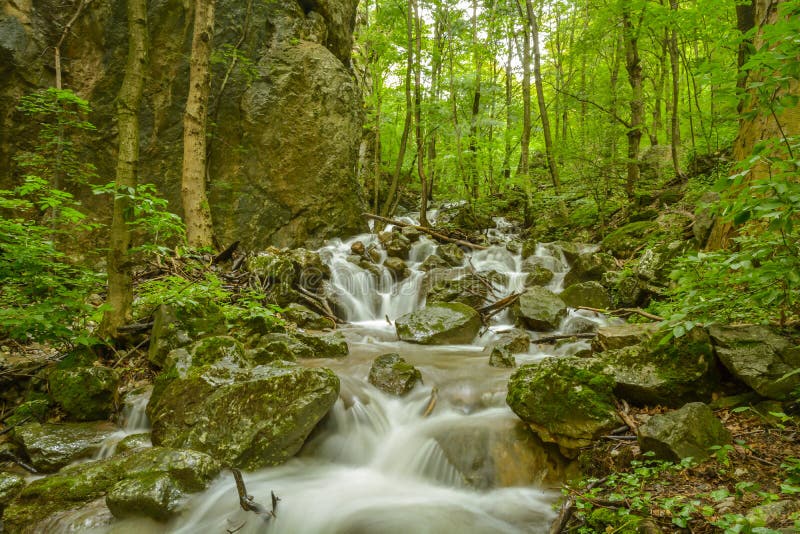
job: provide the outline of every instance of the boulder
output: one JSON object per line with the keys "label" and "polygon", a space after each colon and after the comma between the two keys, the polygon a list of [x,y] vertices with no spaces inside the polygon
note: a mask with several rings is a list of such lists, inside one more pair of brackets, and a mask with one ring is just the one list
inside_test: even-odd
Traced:
{"label": "boulder", "polygon": [[668,244],[649,247],[641,254],[635,269],[635,274],[641,279],[650,284],[654,284],[658,286],[665,287],[670,283],[669,276],[672,269],[672,260],[679,255],[685,250],[685,242],[675,241]]}
{"label": "boulder", "polygon": [[500,333],[497,339],[490,344],[489,347],[498,347],[506,349],[513,354],[520,353],[524,353],[528,351],[530,346],[530,336],[526,330],[515,328]]}
{"label": "boulder", "polygon": [[25,479],[21,476],[17,474],[8,472],[0,471],[0,516],[2,515],[2,511],[22,490],[26,484]]}
{"label": "boulder", "polygon": [[[349,348],[344,335],[338,331],[322,333],[310,333],[297,331],[293,333],[293,337],[311,349],[311,357],[316,358],[341,358],[346,357],[349,353]],[[298,357],[304,357],[299,354]]]}
{"label": "boulder", "polygon": [[227,328],[224,316],[216,304],[209,302],[193,306],[188,304],[182,306],[174,305],[162,305],[158,307],[154,315],[154,323],[151,333],[148,355],[148,360],[158,367],[163,367],[165,358],[171,350],[188,345],[198,339],[205,336],[225,333]]}
{"label": "boulder", "polygon": [[471,343],[481,328],[481,320],[477,311],[462,303],[456,302],[452,303],[433,303],[420,310],[405,315],[394,321],[398,337],[403,341],[424,344],[460,344]]}
{"label": "boulder", "polygon": [[300,358],[313,358],[314,354],[311,348],[292,335],[287,333],[275,333],[263,336],[258,339],[256,346],[252,349],[248,358],[258,364],[267,364],[277,360],[293,362]]}
{"label": "boulder", "polygon": [[653,336],[658,329],[658,324],[654,323],[630,324],[629,323],[618,325],[612,325],[601,327],[597,330],[597,336],[592,342],[592,349],[596,352],[602,352],[608,350],[615,350],[634,345],[644,344],[650,341]]}
{"label": "boulder", "polygon": [[384,267],[392,273],[394,279],[399,281],[405,279],[410,275],[410,271],[405,261],[396,257],[390,256],[383,263]]}
{"label": "boulder", "polygon": [[116,371],[110,368],[102,366],[91,366],[62,369],[57,367],[48,374],[48,383],[51,394],[56,403],[62,407],[73,419],[80,421],[88,421],[108,418],[115,409],[118,396],[119,377]]}
{"label": "boulder", "polygon": [[401,229],[401,233],[413,243],[419,240],[419,238],[423,235],[421,231],[416,228],[412,226],[406,226]]}
{"label": "boulder", "polygon": [[128,517],[138,517],[145,516],[160,521],[167,521],[179,511],[181,502],[185,494],[177,483],[166,473],[149,474],[124,479],[114,485],[108,492],[106,496],[106,505],[114,516],[121,519]]}
{"label": "boulder", "polygon": [[[104,498],[119,485],[120,489],[108,504],[112,511],[117,510],[122,518],[131,515],[148,515],[155,519],[167,519],[187,493],[201,491],[220,471],[221,465],[209,456],[198,452],[160,448],[153,448],[128,452],[111,458],[68,466],[56,474],[35,480],[21,491],[4,512],[3,519],[9,532],[30,531],[48,531],[36,526],[43,520],[59,512],[79,508],[95,500]],[[172,493],[169,499],[162,499],[158,505],[142,491],[137,494],[129,490],[124,498],[123,488],[132,486],[130,480],[146,480],[168,479],[171,486],[180,490],[180,494]]]}
{"label": "boulder", "polygon": [[11,414],[4,419],[4,423],[6,427],[10,427],[30,421],[33,422],[45,422],[50,406],[50,401],[47,399],[37,399],[29,401],[23,402],[15,408]]}
{"label": "boulder", "polygon": [[618,396],[640,405],[656,405],[679,406],[688,401],[709,401],[719,382],[716,363],[708,336],[703,329],[696,328],[683,337],[675,339],[672,343],[664,346],[658,345],[654,339],[645,345],[635,345],[615,350],[607,350],[598,356],[604,367],[604,372],[614,377],[615,383],[615,392]]}
{"label": "boulder", "polygon": [[459,267],[463,265],[465,258],[464,252],[457,244],[449,243],[451,244],[440,245],[437,249],[437,255],[445,261],[449,265],[453,267]]}
{"label": "boulder", "polygon": [[562,322],[561,331],[565,334],[586,334],[595,332],[599,327],[599,323],[590,319],[590,318],[579,315],[570,315]]}
{"label": "boulder", "polygon": [[570,285],[559,295],[566,305],[573,308],[584,307],[589,307],[599,309],[607,309],[611,306],[611,301],[607,291],[601,284],[595,281],[590,281]]}
{"label": "boulder", "polygon": [[771,328],[764,326],[711,326],[709,330],[717,357],[728,370],[737,378],[764,397],[779,400],[785,400],[792,391],[800,385],[800,346],[786,338],[779,335]]}
{"label": "boulder", "polygon": [[516,367],[516,361],[512,353],[507,349],[502,347],[494,346],[491,350],[489,361],[489,365],[493,367],[508,368]]}
{"label": "boulder", "polygon": [[297,303],[290,303],[284,310],[282,314],[287,319],[300,327],[316,330],[335,328],[335,324],[332,319],[323,316],[311,310],[305,306]]}
{"label": "boulder", "polygon": [[152,447],[152,440],[149,432],[142,432],[144,433],[132,434],[127,436],[121,440],[119,442],[116,447],[116,452],[117,454],[136,449],[147,448]]}
{"label": "boulder", "polygon": [[565,288],[577,283],[592,281],[600,281],[606,272],[612,270],[616,267],[613,257],[605,253],[599,252],[582,254],[572,263],[570,271],[565,275],[563,283]]}
{"label": "boulder", "polygon": [[535,286],[544,286],[551,282],[554,276],[553,272],[543,264],[548,263],[542,257],[531,256],[523,261],[521,268],[522,272],[528,273],[525,282],[526,287]]}
{"label": "boulder", "polygon": [[399,232],[391,231],[393,232],[385,232],[380,235],[389,235],[381,241],[387,253],[390,257],[394,257],[405,260],[408,260],[411,247],[411,240]]}
{"label": "boulder", "polygon": [[555,256],[560,252],[567,261],[568,263],[574,263],[587,247],[587,245],[565,241],[556,241],[545,245],[545,247],[552,251]]}
{"label": "boulder", "polygon": [[156,387],[147,408],[147,413],[152,425],[152,440],[155,445],[192,449],[210,454],[226,464],[246,469],[253,469],[282,463],[298,452],[306,438],[338,398],[339,380],[331,370],[320,368],[307,368],[284,362],[279,362],[245,369],[221,363],[181,369],[174,367],[161,378],[162,385]]}
{"label": "boulder", "polygon": [[643,425],[639,426],[638,439],[642,452],[655,452],[656,458],[676,462],[691,456],[695,461],[702,461],[710,456],[709,448],[713,446],[722,446],[731,443],[731,434],[714,415],[710,408],[702,403],[696,402],[687,404],[680,409],[663,414],[653,416]]}
{"label": "boulder", "polygon": [[176,368],[183,370],[193,367],[222,363],[227,366],[248,366],[252,363],[242,343],[230,336],[213,336],[198,340],[188,347],[176,349],[170,352],[165,359],[165,369]]}
{"label": "boulder", "polygon": [[439,256],[434,254],[427,257],[420,265],[419,270],[423,271],[428,272],[435,269],[440,269],[449,267],[449,264],[443,259]]}
{"label": "boulder", "polygon": [[487,283],[491,284],[496,279],[503,275],[493,272],[480,274],[469,273],[454,280],[443,280],[435,284],[427,293],[425,302],[459,302],[477,309],[485,305],[489,296],[489,290]]}
{"label": "boulder", "polygon": [[269,247],[256,255],[248,258],[248,268],[260,281],[266,285],[284,285],[291,288],[297,281],[294,265],[286,252],[274,247]]}
{"label": "boulder", "polygon": [[603,366],[591,361],[575,357],[551,357],[519,368],[511,377],[508,384],[507,405],[544,441],[558,444],[565,454],[574,458],[576,449],[589,445],[593,441],[620,424],[614,405],[613,390],[614,380],[603,373]]}
{"label": "boulder", "polygon": [[561,320],[567,313],[567,306],[557,295],[546,289],[534,286],[526,290],[512,307],[512,311],[517,320],[517,324],[536,331],[551,331],[557,329]]}
{"label": "boulder", "polygon": [[622,259],[626,259],[632,257],[633,253],[640,248],[647,241],[647,237],[658,229],[657,223],[653,221],[641,221],[630,223],[608,234],[601,242],[601,250]]}
{"label": "boulder", "polygon": [[74,423],[52,424],[28,423],[13,429],[12,440],[21,447],[32,466],[42,473],[49,473],[54,472],[69,464],[78,460],[90,458],[98,453],[106,439],[118,430],[113,424],[105,423]]}
{"label": "boulder", "polygon": [[412,365],[408,363],[396,353],[392,353],[379,356],[374,360],[370,369],[368,380],[374,386],[383,391],[392,395],[401,396],[405,395],[413,389],[417,382],[423,380],[420,371]]}
{"label": "boulder", "polygon": [[352,255],[360,256],[364,256],[366,253],[366,249],[365,244],[361,241],[356,241],[351,244],[350,251]]}

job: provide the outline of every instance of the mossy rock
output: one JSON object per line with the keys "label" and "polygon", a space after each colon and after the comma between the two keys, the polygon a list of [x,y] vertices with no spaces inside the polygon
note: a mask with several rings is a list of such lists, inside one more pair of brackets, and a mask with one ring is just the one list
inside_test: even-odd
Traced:
{"label": "mossy rock", "polygon": [[702,403],[696,402],[687,404],[677,410],[653,416],[639,428],[638,437],[640,446],[643,452],[654,452],[656,458],[676,462],[689,457],[701,462],[709,457],[711,446],[722,446],[731,443],[731,434],[714,415],[710,408]]}
{"label": "mossy rock", "polygon": [[395,396],[403,396],[410,392],[418,382],[422,381],[422,376],[419,370],[407,362],[397,353],[392,353],[379,356],[373,361],[368,378],[369,382],[380,390]]}
{"label": "mossy rock", "polygon": [[516,367],[516,361],[512,353],[506,348],[496,346],[491,348],[491,351],[489,361],[489,365],[493,367],[506,368],[512,368]]}
{"label": "mossy rock", "polygon": [[533,286],[544,286],[550,283],[554,277],[554,273],[544,265],[546,259],[539,257],[533,256],[524,260],[521,267],[522,272],[528,273],[525,282],[526,287]]}
{"label": "mossy rock", "polygon": [[74,419],[80,421],[88,421],[108,418],[115,410],[118,397],[119,376],[116,371],[110,368],[101,366],[79,367],[68,369],[53,369],[48,376],[49,388],[54,401],[59,405]]}
{"label": "mossy rock", "polygon": [[283,251],[274,247],[273,246],[248,259],[248,269],[262,281],[271,285],[285,285],[291,287],[297,282],[297,278],[294,265],[288,255],[287,251]]}
{"label": "mossy rock", "polygon": [[302,304],[292,303],[283,311],[282,315],[295,324],[300,327],[316,330],[335,328],[334,321],[315,312]]}
{"label": "mossy rock", "polygon": [[0,517],[2,514],[2,510],[22,491],[26,484],[25,479],[18,474],[0,471]]}
{"label": "mossy rock", "polygon": [[436,269],[445,268],[449,267],[449,263],[436,254],[434,254],[427,257],[419,266],[419,270],[427,272]]}
{"label": "mossy rock", "polygon": [[592,347],[595,352],[601,352],[609,350],[614,350],[635,345],[648,344],[653,337],[657,333],[658,327],[657,323],[653,323],[627,324],[603,326],[597,330],[597,337],[592,340]]}
{"label": "mossy rock", "polygon": [[614,379],[604,374],[602,365],[594,361],[573,357],[551,357],[532,364],[521,366],[509,379],[506,401],[510,408],[538,434],[543,441],[557,443],[565,453],[573,457],[576,449],[585,446],[620,424],[615,410],[613,393]]}
{"label": "mossy rock", "polygon": [[420,310],[404,315],[395,321],[397,335],[403,341],[415,343],[434,345],[471,343],[479,331],[482,324],[478,312],[464,304],[456,302],[452,303],[433,303]]}
{"label": "mossy rock", "polygon": [[165,368],[175,368],[181,373],[185,373],[189,368],[221,363],[230,366],[236,366],[245,367],[252,366],[253,362],[250,361],[242,343],[230,336],[212,336],[197,341],[188,347],[171,351],[165,361]]}
{"label": "mossy rock", "polygon": [[105,440],[118,429],[110,423],[100,422],[52,424],[28,423],[13,429],[12,439],[22,448],[33,467],[44,473],[54,472],[69,464],[78,460],[90,458],[99,452]]}
{"label": "mossy rock", "polygon": [[5,419],[4,424],[8,427],[16,426],[25,422],[45,422],[50,406],[50,399],[36,399],[24,402],[15,408],[11,415]]}
{"label": "mossy rock", "polygon": [[559,296],[571,308],[588,307],[599,309],[607,309],[611,306],[611,301],[607,291],[601,284],[595,281],[590,281],[571,285],[565,289]]}
{"label": "mossy rock", "polygon": [[464,252],[457,244],[449,243],[451,244],[440,245],[437,249],[437,255],[445,261],[449,265],[453,267],[459,267],[464,264],[465,256]]}
{"label": "mossy rock", "polygon": [[493,271],[479,275],[470,273],[454,280],[444,280],[435,284],[427,293],[426,302],[459,302],[476,309],[481,307],[485,304],[489,294],[489,290],[486,284],[486,279],[492,280],[502,276],[502,275]]}
{"label": "mossy rock", "polygon": [[512,307],[512,312],[516,319],[518,325],[537,331],[551,331],[557,329],[561,321],[567,314],[567,306],[557,295],[546,289],[535,286],[526,290]]}
{"label": "mossy rock", "polygon": [[142,432],[144,433],[132,434],[127,436],[121,440],[119,442],[116,447],[116,452],[117,454],[138,449],[148,448],[152,446],[151,436],[149,432]]}
{"label": "mossy rock", "polygon": [[600,281],[605,273],[616,268],[616,264],[611,256],[605,253],[599,252],[581,254],[572,264],[570,270],[564,277],[563,284],[566,288],[574,284],[591,281]]}
{"label": "mossy rock", "polygon": [[[340,332],[329,332],[320,334],[316,333],[297,332],[292,335],[299,341],[311,349],[311,357],[316,358],[331,358],[336,359],[346,357],[349,353],[349,348],[344,335]],[[298,357],[305,357],[299,355],[298,353]]]}
{"label": "mossy rock", "polygon": [[165,358],[170,351],[190,344],[203,337],[226,333],[228,329],[222,311],[214,302],[202,302],[191,305],[160,305],[154,315],[154,320],[148,352],[148,360],[158,367],[163,367]]}
{"label": "mossy rock", "polygon": [[649,241],[651,234],[654,234],[658,229],[658,225],[652,221],[640,221],[630,223],[608,234],[601,242],[601,250],[602,250],[622,259],[626,259],[632,257],[633,253],[644,245]]}
{"label": "mossy rock", "polygon": [[160,521],[166,521],[176,515],[185,496],[179,485],[166,473],[148,473],[124,479],[111,487],[106,496],[106,505],[114,516],[120,519],[145,516]]}
{"label": "mossy rock", "polygon": [[152,425],[152,440],[155,445],[192,449],[206,452],[228,465],[250,470],[283,463],[297,453],[309,434],[338,398],[339,380],[331,370],[319,368],[305,368],[281,361],[249,369],[232,368],[216,365],[193,368],[184,376],[172,378],[159,396],[154,395],[147,407],[147,413]]}
{"label": "mossy rock", "polygon": [[511,354],[524,353],[528,351],[530,347],[530,336],[526,330],[515,328],[499,333],[497,340],[491,342],[487,349],[490,350],[494,347],[499,347],[508,350]]}

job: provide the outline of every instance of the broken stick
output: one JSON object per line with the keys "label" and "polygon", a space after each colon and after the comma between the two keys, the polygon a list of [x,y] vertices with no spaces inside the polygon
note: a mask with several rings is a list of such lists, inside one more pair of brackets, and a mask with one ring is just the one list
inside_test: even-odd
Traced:
{"label": "broken stick", "polygon": [[247,490],[240,470],[235,468],[230,469],[234,477],[239,498],[240,507],[244,510],[253,512],[267,521],[276,516],[277,503],[280,499],[276,496],[274,492],[271,492],[272,502],[272,508],[270,511],[264,506],[254,501],[253,497],[247,493]]}

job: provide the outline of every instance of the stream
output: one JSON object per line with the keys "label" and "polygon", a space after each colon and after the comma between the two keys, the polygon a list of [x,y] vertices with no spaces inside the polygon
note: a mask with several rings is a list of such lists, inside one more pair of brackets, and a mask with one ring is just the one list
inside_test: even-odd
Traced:
{"label": "stream", "polygon": [[[425,346],[398,341],[391,321],[424,305],[425,274],[418,266],[437,249],[437,244],[424,236],[413,244],[407,264],[412,274],[397,284],[383,266],[380,279],[347,260],[352,242],[360,240],[368,247],[377,241],[376,235],[366,234],[346,240],[333,240],[319,252],[330,267],[343,318],[349,323],[341,328],[350,346],[350,356],[340,360],[304,360],[305,365],[330,367],[341,379],[341,394],[331,413],[312,434],[300,454],[282,466],[243,474],[247,489],[256,502],[269,506],[271,491],[280,498],[276,517],[268,522],[240,508],[233,478],[226,470],[207,491],[191,496],[185,513],[167,525],[140,519],[115,522],[109,532],[248,533],[322,534],[391,533],[518,533],[545,532],[556,513],[552,510],[568,465],[553,447],[542,444],[505,405],[506,385],[513,369],[489,367],[486,346],[514,324],[507,311],[495,317],[491,326],[471,345]],[[488,237],[497,244],[484,251],[467,252],[465,264],[480,272],[493,270],[507,275],[507,284],[496,286],[500,297],[525,289],[521,255],[509,252],[503,243],[511,237],[496,229]],[[374,357],[395,351],[421,371],[424,382],[402,399],[382,393],[366,381]],[[559,293],[568,265],[559,250],[540,245],[535,253],[557,274],[548,288]],[[532,342],[529,352],[515,355],[518,365],[588,347],[585,340],[542,352]],[[134,405],[119,438],[147,425],[141,418],[146,400]],[[572,310],[556,333],[570,332],[574,321],[605,323],[603,318]],[[430,415],[424,416],[430,402],[436,402]],[[101,454],[112,454],[113,444]]]}

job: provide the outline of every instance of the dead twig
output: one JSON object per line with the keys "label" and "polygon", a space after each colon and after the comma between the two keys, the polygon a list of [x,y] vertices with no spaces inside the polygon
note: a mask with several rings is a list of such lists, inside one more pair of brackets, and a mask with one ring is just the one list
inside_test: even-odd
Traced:
{"label": "dead twig", "polygon": [[615,401],[615,405],[617,409],[617,413],[625,424],[630,428],[631,432],[638,435],[638,425],[629,414],[629,406],[625,400],[619,401]]}
{"label": "dead twig", "polygon": [[21,425],[25,423],[32,418],[29,416],[24,418],[20,421],[12,425],[7,428],[0,431],[0,436],[1,436],[10,432],[16,427]]}
{"label": "dead twig", "polygon": [[277,504],[280,499],[271,491],[272,501],[272,509],[270,510],[259,503],[255,502],[252,496],[248,494],[240,469],[232,468],[230,470],[234,477],[240,505],[243,510],[253,512],[261,517],[268,522],[271,518],[276,517],[276,512]]}
{"label": "dead twig", "polygon": [[438,396],[438,388],[433,386],[431,393],[429,401],[425,409],[422,414],[422,418],[426,418],[431,415],[431,414],[435,408],[437,402]]}

